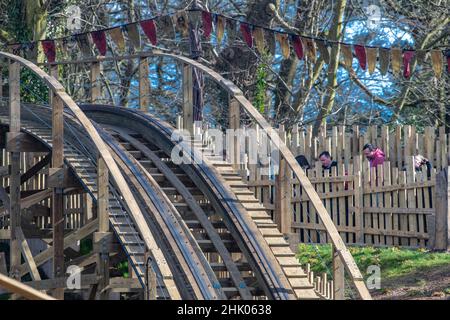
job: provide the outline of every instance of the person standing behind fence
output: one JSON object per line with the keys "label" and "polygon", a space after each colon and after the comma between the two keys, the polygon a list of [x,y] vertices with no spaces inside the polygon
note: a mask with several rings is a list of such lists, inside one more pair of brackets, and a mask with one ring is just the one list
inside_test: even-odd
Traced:
{"label": "person standing behind fence", "polygon": [[431,164],[429,160],[423,156],[419,154],[415,156],[414,157],[414,167],[416,172],[423,172],[423,169],[426,169],[427,178],[429,179],[431,176],[432,165]]}
{"label": "person standing behind fence", "polygon": [[371,169],[372,168],[377,168],[378,165],[382,165],[383,164],[385,160],[385,156],[384,152],[380,149],[368,143],[369,144],[365,144],[363,148],[363,152],[366,158],[369,160]]}
{"label": "person standing behind fence", "polygon": [[337,167],[337,161],[333,161],[331,155],[328,151],[323,151],[319,156],[319,160],[321,161],[323,170],[331,170],[332,167]]}

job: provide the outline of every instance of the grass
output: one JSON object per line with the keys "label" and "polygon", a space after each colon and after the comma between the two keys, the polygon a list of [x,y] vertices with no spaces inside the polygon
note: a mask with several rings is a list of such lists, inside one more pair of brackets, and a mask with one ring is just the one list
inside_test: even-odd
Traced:
{"label": "grass", "polygon": [[[362,273],[365,277],[367,269],[370,265],[376,265],[380,267],[381,271],[381,275],[383,279],[395,278],[416,272],[450,264],[450,253],[429,252],[423,249],[411,250],[413,249],[401,249],[396,247],[386,248],[362,247],[348,247]],[[316,273],[320,273],[327,272],[331,277],[330,270],[332,265],[331,254],[331,245],[314,245],[300,244],[297,257],[302,264],[310,263],[312,270]]]}

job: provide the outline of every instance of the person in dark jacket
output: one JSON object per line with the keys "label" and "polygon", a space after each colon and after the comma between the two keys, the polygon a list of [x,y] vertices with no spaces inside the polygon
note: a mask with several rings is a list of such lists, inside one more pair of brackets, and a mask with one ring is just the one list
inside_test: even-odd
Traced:
{"label": "person in dark jacket", "polygon": [[310,167],[309,163],[307,159],[304,155],[299,155],[294,159],[296,159],[301,168],[306,171],[306,170],[310,169]]}
{"label": "person in dark jacket", "polygon": [[323,170],[331,170],[332,167],[337,167],[337,162],[332,160],[332,158],[329,152],[327,151],[323,151],[319,156],[319,160],[321,161]]}

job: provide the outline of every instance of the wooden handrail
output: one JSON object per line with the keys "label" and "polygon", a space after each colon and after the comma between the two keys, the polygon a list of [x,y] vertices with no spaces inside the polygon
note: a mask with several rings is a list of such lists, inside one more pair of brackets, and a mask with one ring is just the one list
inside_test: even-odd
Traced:
{"label": "wooden handrail", "polygon": [[71,111],[92,140],[109,171],[110,176],[113,178],[136,225],[148,249],[158,263],[160,270],[163,275],[163,280],[172,299],[180,299],[179,293],[174,283],[172,274],[163,255],[156,242],[134,197],[119,168],[115,162],[105,143],[95,128],[87,117],[69,95],[65,91],[64,87],[60,84],[58,80],[48,74],[33,63],[21,57],[8,53],[0,52],[0,57],[5,58],[18,63],[31,71],[44,81],[49,88]]}

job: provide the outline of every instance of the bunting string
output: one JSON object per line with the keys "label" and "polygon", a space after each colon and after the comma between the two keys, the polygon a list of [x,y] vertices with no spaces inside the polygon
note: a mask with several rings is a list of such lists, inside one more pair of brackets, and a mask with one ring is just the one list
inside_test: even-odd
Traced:
{"label": "bunting string", "polygon": [[203,37],[208,40],[214,32],[217,45],[222,44],[226,33],[228,43],[238,39],[239,35],[242,41],[250,48],[255,47],[260,54],[267,52],[275,56],[276,52],[276,43],[278,43],[282,58],[287,59],[291,58],[291,52],[299,60],[304,59],[312,63],[316,62],[318,53],[325,64],[329,64],[331,60],[330,51],[331,47],[339,44],[341,48],[343,64],[349,72],[353,69],[353,59],[356,58],[360,69],[370,74],[374,74],[378,62],[381,75],[386,75],[390,66],[395,77],[402,75],[406,79],[411,77],[411,65],[414,60],[420,65],[426,62],[428,55],[436,78],[441,78],[444,68],[444,60],[447,64],[446,72],[450,73],[450,48],[439,47],[427,50],[415,50],[411,48],[390,48],[357,44],[352,44],[313,37],[273,29],[253,24],[220,14],[197,9],[191,9],[140,21],[54,39],[47,39],[36,42],[26,43],[13,43],[6,46],[8,51],[15,54],[33,50],[40,44],[49,64],[55,62],[58,52],[67,53],[77,47],[82,56],[87,57],[97,52],[104,57],[107,53],[107,39],[109,38],[119,51],[124,51],[126,47],[126,38],[134,50],[141,50],[142,41],[140,29],[151,45],[156,46],[161,35],[174,38],[177,31],[184,37],[188,36],[189,30],[190,13],[201,11],[201,28]]}

